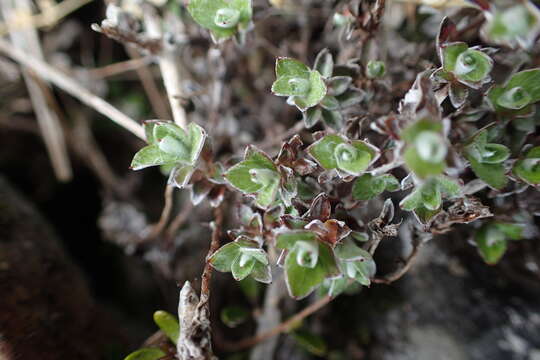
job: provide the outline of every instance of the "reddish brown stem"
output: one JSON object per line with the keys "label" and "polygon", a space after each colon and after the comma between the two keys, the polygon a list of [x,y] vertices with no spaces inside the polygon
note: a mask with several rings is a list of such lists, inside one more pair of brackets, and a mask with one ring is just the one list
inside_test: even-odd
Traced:
{"label": "reddish brown stem", "polygon": [[201,286],[201,290],[200,303],[204,303],[209,300],[210,292],[210,283],[212,275],[212,268],[210,264],[209,259],[214,252],[218,250],[220,243],[221,229],[223,222],[223,213],[222,209],[219,205],[214,211],[214,215],[215,219],[212,225],[213,228],[211,241],[209,250],[206,258],[206,262],[204,270],[202,275]]}

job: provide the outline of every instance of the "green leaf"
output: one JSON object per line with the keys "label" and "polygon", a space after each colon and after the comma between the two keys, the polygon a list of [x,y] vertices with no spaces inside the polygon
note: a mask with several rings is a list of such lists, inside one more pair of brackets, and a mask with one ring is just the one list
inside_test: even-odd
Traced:
{"label": "green leaf", "polygon": [[459,79],[472,82],[479,82],[487,78],[493,67],[493,61],[487,54],[477,50],[469,49],[464,52],[460,53],[456,61],[455,67],[453,71]]}
{"label": "green leaf", "polygon": [[372,79],[379,78],[383,77],[386,73],[386,67],[384,62],[382,61],[370,60],[367,65],[366,70],[366,74],[368,78]]}
{"label": "green leaf", "polygon": [[346,237],[340,244],[336,245],[334,250],[336,255],[340,260],[345,261],[364,261],[372,259],[372,257],[369,252],[366,251],[355,244],[351,237]]}
{"label": "green leaf", "polygon": [[308,149],[309,154],[325,169],[328,170],[337,168],[337,162],[334,154],[336,149],[337,145],[342,144],[346,142],[343,138],[337,135],[327,135],[310,146]]}
{"label": "green leaf", "polygon": [[321,75],[318,71],[311,71],[309,74],[310,90],[306,96],[297,96],[293,97],[293,102],[302,112],[320,103],[327,93],[327,89],[324,81]]}
{"label": "green leaf", "polygon": [[505,187],[508,181],[503,164],[495,164],[483,163],[479,162],[476,158],[469,153],[466,153],[466,157],[469,162],[474,173],[482,180],[491,187],[495,189],[501,189]]}
{"label": "green leaf", "polygon": [[339,96],[345,93],[346,90],[348,89],[352,82],[352,77],[348,76],[334,76],[336,77],[332,77],[327,81],[327,85],[328,95],[335,96]]}
{"label": "green leaf", "polygon": [[480,254],[486,263],[493,265],[499,262],[506,251],[507,247],[507,242],[502,232],[488,223],[478,230],[475,235],[475,240]]}
{"label": "green leaf", "polygon": [[159,310],[154,313],[153,317],[154,321],[157,325],[170,340],[176,345],[180,334],[180,328],[179,323],[176,317],[169,313],[165,311]]}
{"label": "green leaf", "polygon": [[188,125],[188,129],[190,148],[190,164],[194,165],[197,161],[204,146],[207,135],[206,131],[200,126],[193,122]]}
{"label": "green leaf", "polygon": [[434,211],[440,209],[442,202],[442,195],[439,187],[435,181],[429,181],[421,186],[421,192],[422,198],[421,202],[422,206],[429,210]]}
{"label": "green leaf", "polygon": [[307,241],[307,242],[316,240],[316,236],[313,232],[302,230],[289,230],[291,231],[284,232],[277,235],[276,240],[276,247],[280,249],[286,249],[290,250],[293,249],[298,241]]}
{"label": "green leaf", "polygon": [[310,80],[292,76],[282,76],[275,81],[272,86],[271,90],[274,95],[281,96],[305,96],[309,93],[310,87]]}
{"label": "green leaf", "polygon": [[327,351],[327,347],[326,343],[322,337],[316,335],[311,333],[304,330],[297,330],[292,333],[293,337],[300,347],[301,347],[313,355],[321,357],[326,355]]}
{"label": "green leaf", "polygon": [[443,69],[449,72],[453,72],[456,66],[457,60],[459,55],[464,52],[468,50],[468,44],[461,42],[458,42],[445,45],[442,50],[443,60],[442,58]]}
{"label": "green leaf", "polygon": [[188,6],[188,11],[196,22],[203,27],[211,30],[213,36],[217,39],[224,39],[233,36],[237,31],[238,27],[246,28],[252,17],[252,9],[251,0],[234,0],[230,1],[220,0],[190,0]]}
{"label": "green leaf", "polygon": [[250,275],[255,265],[256,261],[255,259],[247,255],[241,253],[233,262],[231,267],[231,271],[234,279],[238,281],[245,279],[246,277]]}
{"label": "green leaf", "polygon": [[340,104],[337,99],[333,96],[326,95],[323,99],[320,104],[324,109],[332,111],[333,110],[337,110],[340,108]]}
{"label": "green leaf", "polygon": [[507,239],[514,240],[521,240],[523,237],[524,227],[522,224],[518,224],[506,223],[497,222],[492,225],[494,226],[505,235]]}
{"label": "green leaf", "polygon": [[157,360],[167,355],[166,354],[166,353],[161,350],[162,349],[156,348],[142,348],[128,355],[124,360]]}
{"label": "green leaf", "polygon": [[301,62],[295,59],[282,57],[276,60],[276,77],[279,78],[286,76],[294,77],[309,80],[310,76],[310,69],[305,65]]}
{"label": "green leaf", "polygon": [[[253,302],[257,301],[261,291],[261,287],[259,283],[252,277],[249,277],[244,279],[239,282],[238,283],[242,291],[247,298]],[[254,269],[252,273],[252,274],[256,272],[256,269],[257,265],[255,265]]]}
{"label": "green leaf", "polygon": [[386,186],[385,180],[381,177],[375,177],[369,174],[364,174],[356,180],[353,186],[352,193],[354,199],[367,201],[381,194],[385,190]]}
{"label": "green leaf", "polygon": [[286,281],[289,294],[296,299],[301,299],[307,296],[320,285],[327,278],[336,277],[340,273],[332,250],[328,245],[319,241],[319,252],[318,261],[315,267],[311,268],[302,266],[297,263],[297,253],[300,249],[296,248],[287,255],[285,262]]}
{"label": "green leaf", "polygon": [[535,103],[540,101],[540,71],[539,67],[534,69],[526,70],[517,73],[513,75],[506,85],[502,86],[495,86],[490,89],[488,93],[488,97],[493,107],[498,111],[504,111],[504,109],[508,109],[512,110],[523,109],[526,105]]}
{"label": "green leaf", "polygon": [[242,307],[236,306],[230,306],[223,308],[220,314],[221,320],[227,327],[234,328],[243,323],[248,319],[249,315],[249,311]]}
{"label": "green leaf", "polygon": [[418,177],[422,178],[426,178],[432,175],[439,175],[444,171],[446,167],[446,162],[442,161],[438,163],[433,163],[422,159],[414,147],[408,147],[405,152],[404,155],[405,162],[409,169],[415,173]]}
{"label": "green leaf", "polygon": [[417,188],[413,191],[400,202],[400,208],[401,208],[406,211],[412,211],[417,208],[421,206],[422,198],[422,194],[420,186],[419,188]]}
{"label": "green leaf", "polygon": [[318,71],[323,77],[328,78],[332,76],[334,64],[332,55],[328,49],[323,49],[317,56],[314,65],[314,70]]}
{"label": "green leaf", "polygon": [[434,180],[441,191],[443,193],[449,197],[451,198],[460,196],[461,194],[462,189],[459,183],[456,181],[452,179],[445,176],[439,176],[434,179]]}
{"label": "green leaf", "polygon": [[209,258],[209,262],[212,267],[221,272],[227,272],[231,271],[232,264],[241,254],[240,247],[237,242],[232,242],[223,246],[219,249]]}
{"label": "green leaf", "polygon": [[370,152],[366,151],[366,148],[356,142],[355,145],[343,143],[337,145],[334,152],[336,160],[337,168],[346,172],[352,175],[356,175],[357,176],[364,172],[368,167],[372,160],[372,156]]}
{"label": "green leaf", "polygon": [[[151,166],[163,165],[172,166],[180,164],[193,166],[197,161],[204,144],[206,137],[206,133],[203,128],[192,122],[188,127],[188,134],[186,134],[182,128],[172,122],[160,121],[148,121],[144,124],[147,140],[150,145],[145,147],[136,153],[132,161],[131,168],[135,170],[139,170]],[[186,175],[191,173],[186,172]]]}
{"label": "green leaf", "polygon": [[322,116],[322,110],[318,107],[312,107],[303,112],[303,118],[305,126],[308,129],[312,128],[315,125],[321,120]]}
{"label": "green leaf", "polygon": [[170,182],[179,188],[183,188],[187,186],[195,169],[194,166],[188,165],[183,166],[178,166],[173,169],[171,173]]}
{"label": "green leaf", "polygon": [[253,268],[251,273],[251,277],[255,280],[262,283],[268,284],[272,282],[272,276],[271,269],[269,264],[265,265],[264,264],[260,262],[256,262]]}
{"label": "green leaf", "polygon": [[172,154],[166,153],[160,150],[157,145],[149,145],[144,147],[136,153],[132,161],[131,166],[132,170],[140,170],[149,167],[153,166],[169,164],[173,164],[179,162],[186,161],[186,158],[180,158]]}
{"label": "green leaf", "polygon": [[230,168],[225,175],[226,180],[235,188],[247,194],[257,193],[256,201],[257,205],[266,208],[273,202],[279,186],[279,181],[280,177],[274,164],[268,156],[256,148],[247,148],[245,160]]}
{"label": "green leaf", "polygon": [[514,166],[513,173],[528,184],[535,186],[540,184],[540,147],[534,147],[528,150],[524,158],[517,161]]}
{"label": "green leaf", "polygon": [[340,131],[344,124],[344,120],[342,115],[340,111],[336,110],[337,111],[331,111],[324,109],[322,109],[322,118],[325,125],[337,131]]}
{"label": "green leaf", "polygon": [[[337,98],[340,103],[341,108],[347,108],[355,105],[363,101],[365,97],[365,93],[355,90],[349,90],[342,94],[338,95],[336,93]],[[330,90],[329,93],[331,93]]]}

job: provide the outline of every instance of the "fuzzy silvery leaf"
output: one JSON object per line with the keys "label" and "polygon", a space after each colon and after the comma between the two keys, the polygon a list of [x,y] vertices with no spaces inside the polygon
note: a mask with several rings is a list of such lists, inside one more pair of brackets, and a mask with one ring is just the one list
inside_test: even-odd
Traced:
{"label": "fuzzy silvery leaf", "polygon": [[348,89],[352,82],[352,77],[346,76],[336,76],[329,79],[328,78],[327,85],[328,95],[334,96],[338,96],[343,94]]}
{"label": "fuzzy silvery leaf", "polygon": [[188,165],[178,165],[171,171],[168,183],[173,185],[179,188],[183,188],[187,186],[190,180],[195,169],[194,166]]}
{"label": "fuzzy silvery leaf", "polygon": [[257,260],[245,254],[241,253],[233,262],[231,266],[231,272],[233,277],[236,281],[240,281],[244,279],[251,274]]}
{"label": "fuzzy silvery leaf", "polygon": [[536,186],[540,184],[540,147],[534,147],[528,150],[524,158],[521,159],[516,162],[513,168],[513,173],[522,180],[527,183],[531,185]]}
{"label": "fuzzy silvery leaf", "polygon": [[326,170],[338,169],[352,175],[358,176],[366,170],[379,156],[378,150],[374,147],[362,141],[349,141],[337,135],[327,135],[310,146],[308,149],[309,154]]}
{"label": "fuzzy silvery leaf", "polygon": [[154,321],[167,337],[175,344],[177,344],[180,333],[180,327],[178,322],[177,317],[165,311],[159,310],[154,313],[153,317]]}
{"label": "fuzzy silvery leaf", "polygon": [[507,242],[504,233],[491,224],[488,223],[478,230],[475,235],[475,241],[479,252],[485,262],[492,265],[498,263],[506,251],[507,247]]}
{"label": "fuzzy silvery leaf", "polygon": [[314,65],[314,70],[318,71],[323,77],[328,78],[332,76],[334,64],[332,55],[328,49],[323,49],[317,56]]}
{"label": "fuzzy silvery leaf", "polygon": [[309,79],[305,79],[297,77],[291,76],[282,76],[273,83],[271,92],[278,96],[305,96],[309,93],[310,87],[310,83]]}
{"label": "fuzzy silvery leaf", "polygon": [[505,187],[508,182],[505,169],[502,163],[495,164],[483,163],[479,161],[473,156],[466,154],[466,157],[470,164],[472,169],[476,176],[482,180],[491,187],[495,189],[501,189]]}
{"label": "fuzzy silvery leaf", "polygon": [[513,75],[509,81],[503,86],[498,85],[491,88],[488,93],[488,98],[490,103],[496,111],[506,111],[510,110],[517,111],[526,111],[526,106],[540,101],[540,69],[536,69],[524,70]]}
{"label": "fuzzy silvery leaf", "polygon": [[316,241],[316,236],[313,232],[301,230],[297,230],[295,231],[289,231],[278,234],[276,238],[276,247],[280,249],[288,249],[290,250],[295,247],[296,243],[299,241]]}
{"label": "fuzzy silvery leaf", "polygon": [[505,187],[508,181],[503,163],[509,155],[509,151],[505,146],[497,144],[491,144],[487,143],[487,130],[485,129],[475,134],[464,149],[464,155],[469,162],[474,173],[491,187],[497,189],[501,189]]}
{"label": "fuzzy silvery leaf", "polygon": [[203,128],[194,123],[189,124],[187,133],[177,125],[171,122],[159,121],[149,121],[145,123],[145,131],[149,145],[145,147],[135,154],[130,167],[134,170],[139,170],[150,166],[165,165],[173,166],[178,165],[195,165],[204,145],[206,137],[206,133]]}
{"label": "fuzzy silvery leaf", "polygon": [[395,191],[399,190],[400,186],[399,182],[393,175],[387,174],[382,175],[378,176],[374,176],[370,174],[364,174],[356,180],[353,186],[352,193],[354,199],[359,200],[369,200],[379,195],[386,190],[391,191]]}
{"label": "fuzzy silvery leaf", "polygon": [[302,111],[304,111],[314,106],[318,105],[325,96],[327,91],[327,89],[323,79],[321,75],[318,71],[311,71],[309,78],[310,88],[308,93],[304,96],[294,96],[293,99],[294,104]]}
{"label": "fuzzy silvery leaf", "polygon": [[467,99],[469,92],[468,88],[465,86],[459,83],[453,83],[449,85],[449,97],[453,106],[456,108],[458,108],[462,107],[465,103]]}
{"label": "fuzzy silvery leaf", "polygon": [[280,181],[280,176],[272,160],[265,154],[261,151],[253,147],[247,147],[245,160],[235,165],[228,170],[225,175],[226,180],[235,188],[247,194],[256,194],[256,204],[261,207],[265,208],[271,205],[275,199],[278,189]]}
{"label": "fuzzy silvery leaf", "polygon": [[457,61],[459,55],[468,50],[468,46],[466,43],[460,42],[450,43],[443,46],[442,51],[442,57],[441,62],[442,60],[443,69],[448,72],[452,72],[455,70]]}
{"label": "fuzzy silvery leaf", "polygon": [[232,242],[223,246],[215,252],[212,255],[208,260],[211,266],[215,268],[218,271],[223,272],[227,272],[231,271],[232,264],[241,253],[241,249],[240,245],[236,242]]}
{"label": "fuzzy silvery leaf", "polygon": [[337,110],[340,108],[340,104],[338,100],[334,96],[326,95],[322,100],[320,103],[320,106],[327,110],[334,111],[332,110]]}
{"label": "fuzzy silvery leaf", "polygon": [[214,38],[218,40],[230,38],[237,32],[239,28],[247,28],[252,16],[252,7],[251,0],[233,0],[229,1],[223,0],[190,0],[187,9],[195,21],[203,27],[210,30]]}
{"label": "fuzzy silvery leaf", "polygon": [[336,110],[332,111],[324,109],[322,109],[321,116],[322,114],[322,119],[325,125],[337,131],[341,130],[344,124],[344,120],[340,110]]}
{"label": "fuzzy silvery leaf", "polygon": [[303,112],[303,120],[306,128],[309,129],[311,128],[319,122],[322,118],[322,109],[318,107],[313,107]]}
{"label": "fuzzy silvery leaf", "polygon": [[330,278],[338,276],[340,272],[332,250],[329,246],[321,242],[318,242],[319,250],[319,254],[317,264],[312,268],[302,266],[297,263],[298,248],[294,248],[286,257],[284,266],[285,270],[287,287],[290,295],[296,299],[301,299],[307,296],[318,287],[326,278]]}
{"label": "fuzzy silvery leaf", "polygon": [[347,108],[355,105],[358,104],[363,101],[366,96],[364,92],[359,90],[349,90],[340,95],[336,95],[338,100],[340,103],[341,108]]}
{"label": "fuzzy silvery leaf", "polygon": [[306,65],[299,61],[291,58],[278,58],[276,61],[276,66],[275,68],[276,76],[278,79],[285,76],[296,77],[298,78],[309,79],[310,73],[310,69]]}
{"label": "fuzzy silvery leaf", "polygon": [[458,55],[453,71],[459,80],[475,83],[482,82],[487,79],[493,67],[493,60],[486,54],[478,50],[468,49]]}
{"label": "fuzzy silvery leaf", "polygon": [[533,44],[540,30],[540,15],[539,11],[534,4],[528,1],[517,4],[506,9],[496,10],[488,19],[482,30],[483,35],[491,42],[513,46],[519,45],[525,48],[530,48]]}

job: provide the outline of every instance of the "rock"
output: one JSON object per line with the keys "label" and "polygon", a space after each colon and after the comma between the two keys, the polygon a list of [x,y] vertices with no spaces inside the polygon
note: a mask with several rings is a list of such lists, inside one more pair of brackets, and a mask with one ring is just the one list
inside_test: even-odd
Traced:
{"label": "rock", "polygon": [[377,339],[377,344],[372,351],[373,359],[388,360],[530,360],[538,358],[540,345],[540,304],[513,291],[507,282],[505,286],[500,286],[494,269],[484,265],[488,277],[466,270],[465,266],[459,266],[460,271],[456,271],[457,258],[445,253],[436,243],[442,239],[436,239],[427,244],[423,249],[423,259],[417,262],[416,267],[400,281],[391,285],[398,287],[403,301],[381,316],[374,317],[370,320]]}
{"label": "rock", "polygon": [[0,360],[29,359],[90,359],[94,360],[104,358],[107,348],[121,340],[121,336],[107,316],[95,303],[80,269],[70,259],[52,230],[33,206],[18,193],[0,175]]}

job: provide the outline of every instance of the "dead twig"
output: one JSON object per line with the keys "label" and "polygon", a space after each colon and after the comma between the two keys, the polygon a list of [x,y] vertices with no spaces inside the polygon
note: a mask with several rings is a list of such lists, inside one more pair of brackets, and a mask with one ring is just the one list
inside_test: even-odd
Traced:
{"label": "dead twig", "polygon": [[143,140],[145,139],[144,131],[141,125],[101,98],[95,95],[85,88],[78,84],[75,80],[44,62],[16,48],[3,39],[0,39],[0,52],[32,70],[36,76],[38,76],[44,80],[48,81],[70,94],[85,104],[93,108],[133,134]]}
{"label": "dead twig", "polygon": [[[26,84],[42,136],[57,179],[61,181],[69,181],[72,177],[72,171],[64,135],[63,130],[57,115],[48,105],[45,93],[46,84],[40,84],[41,79],[34,77],[31,71],[27,69],[22,70],[24,80]],[[37,32],[34,28],[29,28],[19,31],[9,28],[11,41],[14,47],[34,56],[37,59],[44,59]],[[1,8],[3,12],[4,18],[9,19],[18,16],[26,15],[31,13],[31,2],[28,0],[21,0],[16,2],[8,1],[3,2]]]}
{"label": "dead twig", "polygon": [[178,230],[185,222],[190,216],[194,206],[191,201],[186,201],[184,204],[182,209],[173,220],[169,226],[166,232],[166,238],[171,239],[174,237]]}
{"label": "dead twig", "polygon": [[179,308],[178,311],[181,329],[179,340],[177,346],[178,357],[182,360],[211,360],[215,359],[212,349],[210,314],[209,306],[210,290],[210,284],[212,273],[212,268],[208,260],[210,257],[219,247],[221,232],[221,228],[223,221],[223,213],[221,207],[217,207],[214,211],[215,220],[212,224],[212,234],[210,246],[206,260],[206,264],[202,275],[200,300],[190,283],[186,282],[180,292]]}
{"label": "dead twig", "polygon": [[413,248],[409,256],[405,259],[404,264],[400,268],[393,272],[381,278],[376,278],[372,279],[373,284],[374,283],[391,284],[399,279],[408,272],[412,265],[415,259],[418,255],[421,248],[424,242],[418,242]]}
{"label": "dead twig", "polygon": [[277,326],[268,331],[232,344],[226,344],[226,350],[233,352],[249,348],[259,343],[282,333],[287,332],[296,324],[317,311],[333,300],[333,298],[329,296],[324,296],[302,310]]}
{"label": "dead twig", "polygon": [[145,57],[141,57],[115,63],[111,64],[101,67],[87,70],[92,78],[101,78],[101,79],[125,73],[126,72],[139,69],[149,64],[152,60],[150,56]]}
{"label": "dead twig", "polygon": [[173,197],[175,186],[171,185],[166,185],[164,196],[164,206],[158,223],[153,226],[151,231],[148,237],[149,239],[153,239],[160,235],[167,224],[169,220],[172,211],[173,205]]}
{"label": "dead twig", "polygon": [[148,36],[155,39],[159,39],[162,44],[161,50],[158,54],[158,61],[164,84],[172,111],[174,123],[185,129],[187,125],[186,113],[182,105],[182,101],[181,78],[177,55],[178,45],[173,42],[166,42],[162,40],[163,36],[161,25],[161,20],[154,8],[146,5],[144,13],[144,21]]}

